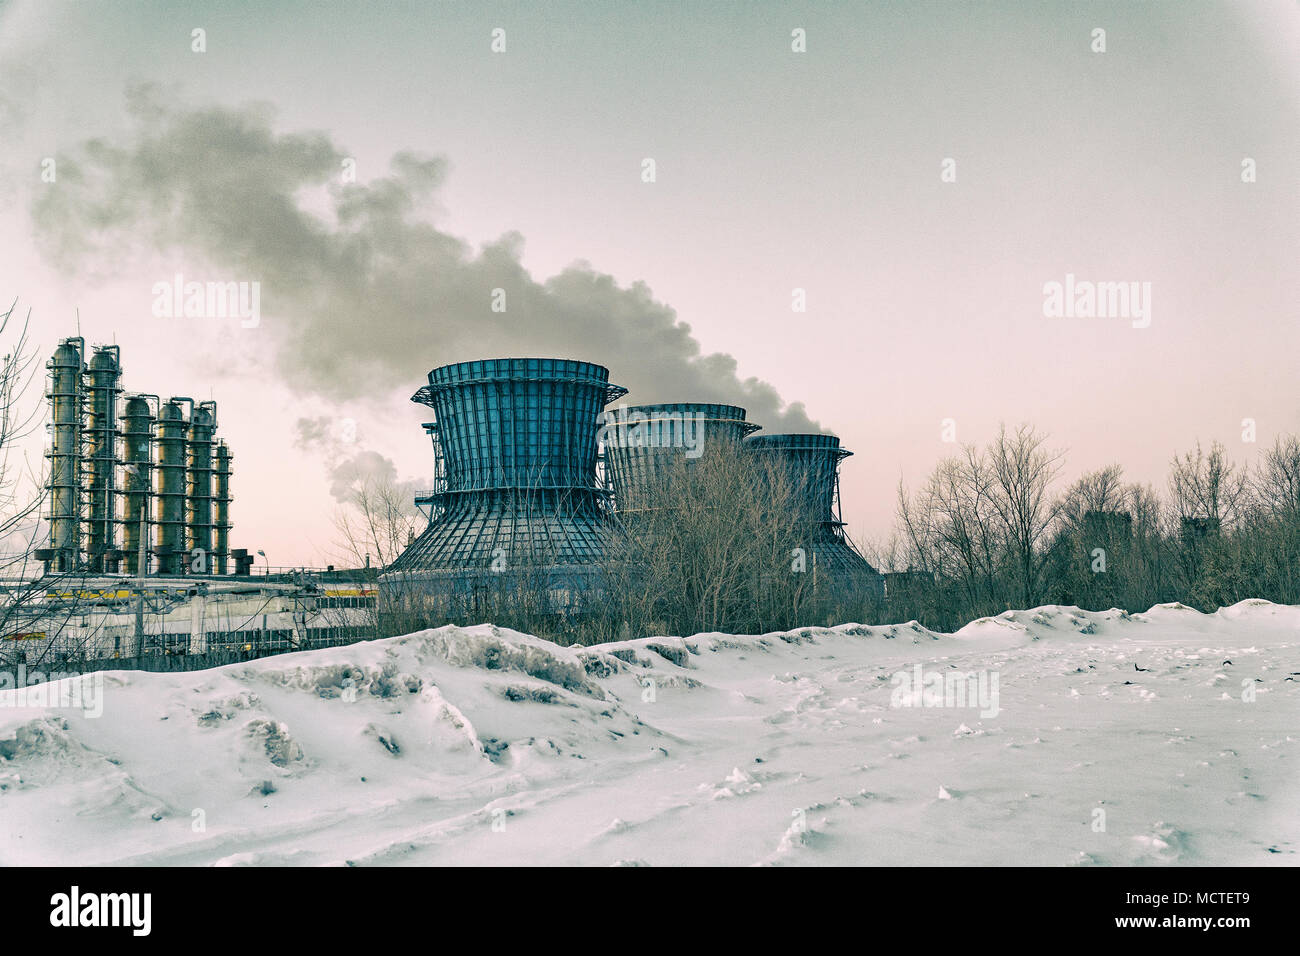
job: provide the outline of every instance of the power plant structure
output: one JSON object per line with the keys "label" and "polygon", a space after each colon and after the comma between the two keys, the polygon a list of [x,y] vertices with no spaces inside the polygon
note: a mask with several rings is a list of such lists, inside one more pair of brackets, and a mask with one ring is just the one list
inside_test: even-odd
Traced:
{"label": "power plant structure", "polygon": [[746,410],[737,406],[705,403],[662,403],[619,408],[606,413],[603,420],[604,476],[619,515],[626,520],[640,513],[665,506],[658,492],[677,462],[697,460],[708,446],[725,442],[738,444],[761,426],[746,421]]}
{"label": "power plant structure", "polygon": [[841,515],[839,487],[839,464],[853,453],[841,447],[838,436],[817,433],[755,435],[748,438],[746,444],[758,454],[772,455],[785,467],[796,490],[804,495],[817,523],[816,537],[811,543],[812,570],[813,574],[827,574],[858,587],[868,587],[883,594],[883,580],[879,574],[847,540]]}
{"label": "power plant structure", "polygon": [[49,544],[35,553],[47,573],[121,574],[139,575],[226,574],[229,566],[229,520],[231,457],[226,442],[216,439],[217,405],[176,396],[165,402],[150,393],[123,396],[120,348],[115,345],[94,347],[87,362],[85,339],[73,336],[59,343],[47,365],[47,396],[52,410],[49,481]]}
{"label": "power plant structure", "polygon": [[838,467],[847,453],[832,434],[751,436],[760,426],[747,421],[745,408],[711,403],[668,403],[604,409],[627,391],[609,383],[608,369],[587,362],[560,359],[512,358],[464,362],[435,368],[411,401],[432,407],[436,419],[423,425],[433,444],[435,488],[415,498],[429,524],[385,571],[386,583],[424,582],[433,596],[468,594],[527,574],[541,578],[552,602],[563,609],[599,594],[601,563],[619,529],[651,509],[672,508],[657,490],[671,467],[699,456],[710,443],[728,442],[753,453],[779,455],[818,518],[810,561],[822,580],[880,592],[882,578],[845,537],[839,507]]}
{"label": "power plant structure", "polygon": [[426,530],[387,568],[389,579],[436,581],[447,596],[471,595],[486,588],[517,582],[523,576],[542,576],[544,588],[565,603],[587,587],[604,554],[610,531],[607,495],[597,476],[597,421],[602,410],[627,390],[609,382],[608,369],[591,363],[561,359],[509,358],[456,363],[433,369],[412,401],[433,408],[436,420],[424,426],[433,443],[436,487],[415,499],[430,520]]}

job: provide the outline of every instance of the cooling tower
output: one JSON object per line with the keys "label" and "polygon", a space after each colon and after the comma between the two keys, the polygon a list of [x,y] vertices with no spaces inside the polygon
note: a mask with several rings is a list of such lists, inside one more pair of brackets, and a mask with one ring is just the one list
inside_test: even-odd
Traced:
{"label": "cooling tower", "polygon": [[838,470],[840,461],[853,453],[841,448],[838,437],[824,434],[769,434],[750,437],[746,444],[757,453],[776,455],[788,467],[792,480],[801,491],[819,522],[817,537],[811,544],[814,566],[819,574],[828,574],[839,583],[880,590],[881,576],[853,547],[845,537],[839,511]]}
{"label": "cooling tower", "polygon": [[604,407],[627,391],[608,382],[608,369],[588,362],[557,359],[520,358],[463,362],[434,369],[412,400],[433,408],[436,420],[425,427],[434,443],[439,486],[418,500],[432,507],[430,525],[388,569],[408,580],[415,575],[457,580],[476,587],[493,582],[493,575],[543,571],[552,588],[585,587],[603,556],[609,530],[596,473],[598,421]]}
{"label": "cooling tower", "polygon": [[688,462],[700,458],[710,446],[726,443],[737,444],[761,426],[746,422],[746,409],[730,405],[695,403],[668,403],[615,408],[606,412],[603,419],[605,478],[620,517],[627,518],[665,504],[658,493],[675,462],[683,459]]}

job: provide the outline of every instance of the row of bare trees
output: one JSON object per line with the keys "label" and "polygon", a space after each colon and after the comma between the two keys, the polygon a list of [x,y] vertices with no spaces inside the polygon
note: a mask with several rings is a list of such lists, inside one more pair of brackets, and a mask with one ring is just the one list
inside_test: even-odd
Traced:
{"label": "row of bare trees", "polygon": [[[696,462],[678,456],[658,473],[657,508],[624,515],[606,561],[597,569],[601,587],[578,614],[554,615],[543,592],[553,585],[540,578],[497,579],[452,614],[413,614],[407,600],[402,627],[490,620],[568,642],[610,640],[632,635],[767,631],[835,622],[891,623],[916,619],[935,629],[954,629],[977,617],[1049,603],[1142,611],[1157,603],[1180,601],[1208,611],[1251,597],[1300,604],[1300,438],[1285,435],[1261,453],[1252,468],[1229,460],[1222,444],[1196,448],[1172,460],[1164,495],[1150,485],[1127,481],[1120,465],[1110,464],[1059,487],[1065,455],[1032,426],[1003,427],[986,447],[968,446],[940,463],[921,487],[911,492],[899,483],[897,531],[867,554],[886,574],[886,588],[818,586],[808,558],[823,529],[791,471],[734,447],[716,446]],[[352,540],[388,559],[414,528],[409,508],[382,487],[358,490]]]}
{"label": "row of bare trees", "polygon": [[[827,573],[817,574],[816,547],[827,531],[800,477],[777,457],[748,454],[738,442],[712,442],[698,459],[667,453],[646,470],[653,475],[652,508],[623,514],[611,525],[605,556],[574,589],[542,572],[480,573],[475,581],[461,582],[458,592],[443,579],[430,580],[419,575],[392,575],[381,592],[381,630],[391,633],[447,623],[491,622],[570,643],[589,643],[656,634],[690,634],[712,631],[739,633],[768,631],[833,620],[837,609],[857,599]],[[392,522],[385,492],[372,488],[362,497],[359,489],[348,528],[359,529]],[[392,531],[368,535],[366,541],[392,539]],[[559,608],[552,598],[560,591]]]}
{"label": "row of bare trees", "polygon": [[1004,427],[986,448],[970,446],[940,464],[914,494],[899,486],[897,533],[874,551],[885,569],[914,571],[863,614],[877,619],[914,617],[933,627],[951,628],[983,615],[1048,603],[1073,604],[1092,609],[1144,610],[1157,603],[1180,601],[1208,611],[1252,596],[1292,604],[1300,601],[1300,438],[1283,436],[1261,454],[1254,468],[1230,461],[1219,442],[1173,458],[1163,499],[1152,486],[1127,482],[1118,463],[1086,474],[1060,492],[1055,487],[1064,456],[1034,429],[1024,424],[1011,431]]}

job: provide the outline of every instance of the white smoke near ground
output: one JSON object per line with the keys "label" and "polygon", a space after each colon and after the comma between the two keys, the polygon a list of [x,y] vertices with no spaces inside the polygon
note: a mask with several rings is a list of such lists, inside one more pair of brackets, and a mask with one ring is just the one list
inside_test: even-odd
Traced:
{"label": "white smoke near ground", "polygon": [[[350,155],[325,132],[275,132],[272,111],[263,106],[189,108],[167,101],[154,86],[133,87],[127,99],[131,128],[120,137],[88,139],[59,157],[60,188],[42,191],[31,208],[39,249],[66,270],[94,275],[135,252],[181,254],[200,268],[219,269],[224,280],[261,282],[262,331],[272,340],[275,364],[287,385],[301,395],[341,401],[385,396],[402,381],[418,385],[432,366],[475,358],[529,355],[587,359],[610,367],[612,380],[631,389],[629,402],[700,401],[739,404],[769,431],[820,431],[800,403],[786,404],[771,384],[738,375],[736,360],[727,354],[703,355],[689,328],[641,282],[627,287],[582,263],[540,282],[521,265],[522,237],[512,232],[477,250],[435,227],[428,217],[449,169],[446,159],[402,152],[392,156],[388,175],[365,182],[343,182]],[[507,310],[493,310],[495,290],[503,290]]]}
{"label": "white smoke near ground", "polygon": [[355,505],[360,489],[391,489],[396,500],[409,501],[418,493],[432,487],[432,479],[399,480],[397,468],[393,460],[377,452],[359,446],[351,429],[340,429],[337,420],[324,416],[312,418],[299,418],[295,424],[295,446],[303,451],[318,454],[325,462],[331,497],[341,504]]}

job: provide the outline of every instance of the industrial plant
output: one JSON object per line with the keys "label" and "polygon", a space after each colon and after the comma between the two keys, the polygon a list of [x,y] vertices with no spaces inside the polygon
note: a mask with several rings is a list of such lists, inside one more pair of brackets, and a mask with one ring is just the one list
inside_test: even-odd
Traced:
{"label": "industrial plant", "polygon": [[529,575],[562,608],[599,595],[600,569],[613,535],[648,511],[674,507],[657,490],[675,460],[696,458],[709,443],[732,443],[755,455],[771,456],[786,468],[818,519],[816,539],[810,542],[812,569],[826,584],[880,592],[882,576],[857,552],[844,534],[839,502],[838,464],[849,455],[835,436],[822,434],[751,435],[762,426],[747,421],[745,408],[723,404],[673,403],[604,409],[627,391],[609,382],[609,369],[586,362],[559,359],[515,358],[465,362],[435,368],[411,400],[434,409],[434,420],[423,425],[433,444],[435,487],[415,500],[428,517],[428,527],[387,570],[387,583],[423,582],[426,595],[464,596]]}
{"label": "industrial plant", "polygon": [[216,402],[123,392],[121,352],[115,344],[88,349],[82,337],[61,340],[46,366],[51,435],[46,490],[50,539],[33,553],[44,571],[38,582],[5,581],[4,631],[0,635],[0,668],[32,664],[81,667],[131,666],[176,669],[359,640],[374,635],[375,589],[364,572],[254,569],[255,556],[246,549],[230,549],[233,455],[219,435]]}
{"label": "industrial plant", "polygon": [[117,345],[88,348],[80,337],[60,341],[49,362],[46,394],[51,410],[48,490],[49,541],[35,552],[44,570],[41,600],[10,611],[0,642],[0,667],[37,660],[84,666],[190,667],[382,636],[377,618],[380,595],[418,592],[424,611],[481,609],[492,592],[521,588],[554,613],[571,616],[599,606],[614,545],[650,517],[676,522],[678,504],[662,491],[666,476],[702,456],[706,447],[726,447],[784,469],[816,520],[807,548],[813,587],[879,593],[883,579],[845,537],[839,507],[839,463],[848,455],[835,436],[823,434],[759,434],[742,407],[706,402],[609,407],[627,393],[601,365],[568,359],[511,358],[471,361],[436,367],[412,400],[433,410],[424,428],[433,446],[434,484],[414,500],[428,522],[387,569],[256,569],[248,549],[230,549],[233,455],[219,434],[216,402],[123,392],[121,355]]}
{"label": "industrial plant", "polygon": [[229,551],[232,456],[225,442],[216,438],[217,408],[215,401],[197,403],[189,397],[173,397],[164,402],[154,394],[123,394],[120,350],[116,345],[95,347],[87,363],[84,338],[63,339],[47,364],[47,394],[52,416],[48,489],[50,534],[49,546],[36,552],[47,573],[72,573],[149,575],[227,574],[233,557],[235,572],[246,573],[251,563],[247,551]]}

